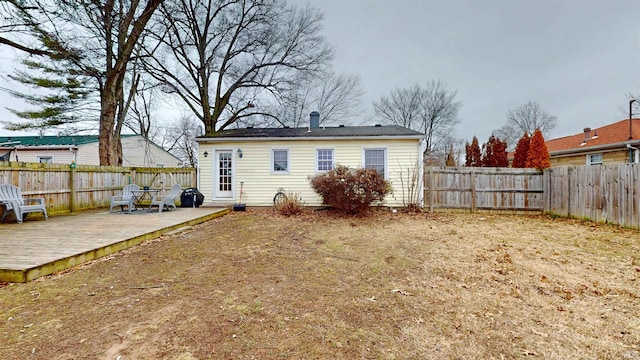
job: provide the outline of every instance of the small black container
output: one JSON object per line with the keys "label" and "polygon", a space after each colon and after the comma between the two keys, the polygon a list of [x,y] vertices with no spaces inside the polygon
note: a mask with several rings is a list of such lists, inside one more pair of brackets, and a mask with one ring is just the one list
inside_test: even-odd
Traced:
{"label": "small black container", "polygon": [[246,209],[246,204],[234,204],[233,206],[233,210],[236,211],[245,211]]}

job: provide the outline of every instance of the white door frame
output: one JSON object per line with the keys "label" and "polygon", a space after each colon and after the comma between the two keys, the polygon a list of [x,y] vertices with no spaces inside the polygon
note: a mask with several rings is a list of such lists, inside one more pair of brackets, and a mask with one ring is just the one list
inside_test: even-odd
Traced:
{"label": "white door frame", "polygon": [[[213,191],[214,199],[235,200],[235,161],[233,149],[214,149],[213,164]],[[222,169],[220,158],[222,154],[227,154],[228,158],[223,159],[222,166],[228,166],[228,169]],[[223,175],[225,170],[231,172],[230,176]],[[229,181],[226,185],[221,183],[221,181]]]}

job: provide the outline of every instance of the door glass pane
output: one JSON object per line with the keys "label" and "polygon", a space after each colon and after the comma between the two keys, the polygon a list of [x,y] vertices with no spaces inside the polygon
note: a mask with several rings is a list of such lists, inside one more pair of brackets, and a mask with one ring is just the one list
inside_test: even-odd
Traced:
{"label": "door glass pane", "polygon": [[231,153],[219,153],[218,175],[219,179],[219,191],[232,191],[231,185],[232,175],[232,162]]}

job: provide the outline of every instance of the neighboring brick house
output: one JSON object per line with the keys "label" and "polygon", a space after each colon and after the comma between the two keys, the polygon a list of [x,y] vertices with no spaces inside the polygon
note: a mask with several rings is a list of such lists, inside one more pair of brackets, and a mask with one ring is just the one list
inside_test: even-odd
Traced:
{"label": "neighboring brick house", "polygon": [[546,141],[546,145],[550,155],[551,166],[566,165],[594,165],[620,163],[640,163],[640,119],[626,119],[595,129],[585,128],[582,133]]}
{"label": "neighboring brick house", "polygon": [[[56,136],[36,136],[22,136],[0,137],[0,161],[13,161],[51,163],[69,163],[74,162],[85,165],[99,165],[98,135]],[[121,138],[123,157],[123,166],[138,167],[182,167],[182,161],[153,142],[147,141],[140,135],[123,134]]]}

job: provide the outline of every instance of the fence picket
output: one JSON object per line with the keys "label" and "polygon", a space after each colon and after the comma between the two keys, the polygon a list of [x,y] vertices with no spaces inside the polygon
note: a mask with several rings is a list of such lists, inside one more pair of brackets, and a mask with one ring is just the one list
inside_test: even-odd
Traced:
{"label": "fence picket", "polygon": [[429,167],[425,169],[425,191],[429,192],[429,210],[440,209],[466,209],[472,212],[476,210],[521,211],[542,211],[549,214],[615,224],[631,228],[640,228],[640,164],[614,164],[599,166],[564,166],[547,169],[543,172],[532,169],[488,168],[452,168]]}
{"label": "fence picket", "polygon": [[11,184],[20,187],[25,197],[44,197],[50,214],[76,211],[109,206],[111,196],[119,193],[126,184],[135,183],[141,186],[148,186],[166,191],[175,183],[180,184],[182,188],[195,187],[196,176],[194,168],[147,168],[105,167],[86,165],[77,165],[75,169],[70,169],[68,164],[51,164],[8,162],[0,162],[0,183]]}

